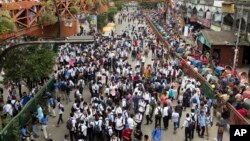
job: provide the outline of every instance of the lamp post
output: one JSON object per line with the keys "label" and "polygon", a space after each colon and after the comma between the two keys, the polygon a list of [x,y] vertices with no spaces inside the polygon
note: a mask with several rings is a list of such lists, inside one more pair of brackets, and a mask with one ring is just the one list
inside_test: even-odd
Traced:
{"label": "lamp post", "polygon": [[237,57],[239,49],[238,48],[239,41],[240,35],[241,26],[242,22],[243,8],[244,7],[242,4],[241,11],[240,15],[241,13],[240,20],[240,21],[238,29],[237,37],[236,46],[234,52],[235,52],[234,55],[233,70],[235,70],[236,69]]}

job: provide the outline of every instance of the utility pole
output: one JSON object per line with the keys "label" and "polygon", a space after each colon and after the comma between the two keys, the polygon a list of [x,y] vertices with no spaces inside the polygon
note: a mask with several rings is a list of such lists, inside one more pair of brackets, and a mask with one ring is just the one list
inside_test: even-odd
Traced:
{"label": "utility pole", "polygon": [[244,6],[242,4],[240,15],[240,21],[238,29],[237,38],[235,50],[234,59],[233,66],[233,70],[236,70],[236,64],[238,59],[237,55],[238,57],[238,49],[239,51],[238,47],[240,35],[242,21],[243,11]]}
{"label": "utility pole", "polygon": [[238,11],[238,7],[239,3],[238,1],[240,0],[234,0],[234,9],[235,9],[234,13],[234,17],[232,30],[235,31],[236,31],[236,23]]}

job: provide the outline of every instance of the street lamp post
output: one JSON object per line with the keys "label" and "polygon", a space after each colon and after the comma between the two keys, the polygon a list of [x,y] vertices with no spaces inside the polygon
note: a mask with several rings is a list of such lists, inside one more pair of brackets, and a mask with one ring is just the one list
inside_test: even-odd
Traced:
{"label": "street lamp post", "polygon": [[237,36],[236,46],[234,51],[235,51],[234,55],[233,70],[235,70],[236,69],[237,57],[239,49],[238,48],[239,41],[240,35],[241,26],[242,22],[243,8],[244,7],[242,4],[241,11],[240,15],[241,13],[240,19],[240,23],[239,24]]}

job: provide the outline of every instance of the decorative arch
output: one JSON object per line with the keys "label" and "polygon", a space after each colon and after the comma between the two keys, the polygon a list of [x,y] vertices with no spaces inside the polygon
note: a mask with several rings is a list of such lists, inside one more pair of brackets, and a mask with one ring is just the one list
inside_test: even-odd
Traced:
{"label": "decorative arch", "polygon": [[194,6],[192,13],[193,15],[197,15],[198,11],[196,7]]}
{"label": "decorative arch", "polygon": [[[246,23],[244,18],[242,18],[241,26],[241,30],[244,30],[246,26]],[[236,22],[236,26],[238,30],[238,28],[240,23],[240,19],[237,19]]]}
{"label": "decorative arch", "polygon": [[228,26],[233,26],[233,16],[232,18],[231,14],[226,14],[228,15],[224,16],[223,20],[224,18],[224,24]]}

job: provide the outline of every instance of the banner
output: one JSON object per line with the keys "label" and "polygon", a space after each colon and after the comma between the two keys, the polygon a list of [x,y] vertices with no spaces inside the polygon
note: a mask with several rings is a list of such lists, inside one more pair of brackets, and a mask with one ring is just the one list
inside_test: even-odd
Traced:
{"label": "banner", "polygon": [[222,7],[222,2],[223,4],[224,0],[214,0],[214,2],[213,6],[216,7]]}
{"label": "banner", "polygon": [[222,19],[222,14],[217,12],[217,13],[214,14],[214,21],[216,22],[220,22]]}
{"label": "banner", "polygon": [[97,15],[92,15],[90,16],[91,18],[90,24],[92,28],[94,28],[95,31],[97,31]]}
{"label": "banner", "polygon": [[206,14],[206,19],[212,19],[212,12],[211,11],[207,11]]}

